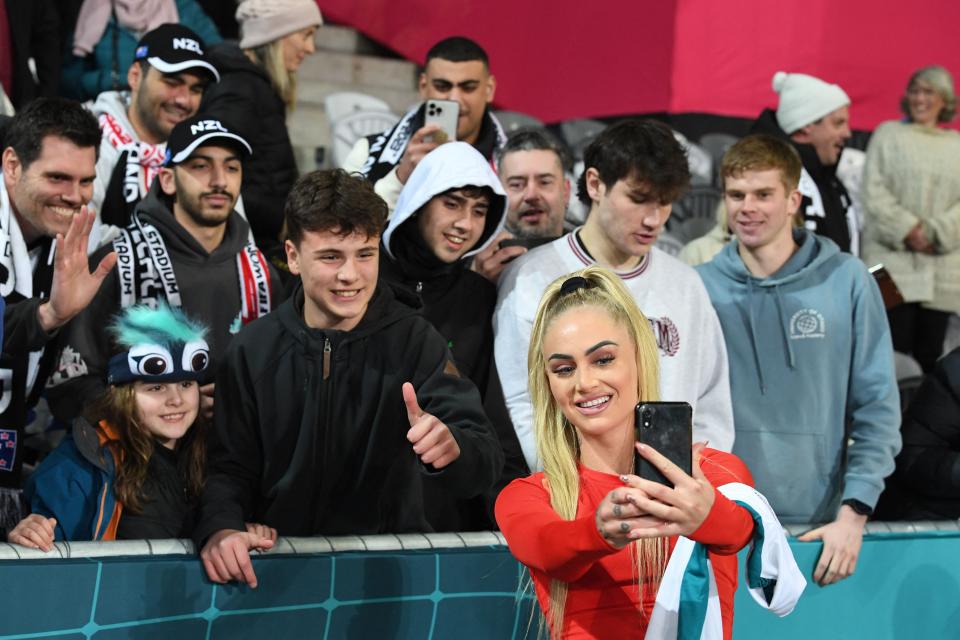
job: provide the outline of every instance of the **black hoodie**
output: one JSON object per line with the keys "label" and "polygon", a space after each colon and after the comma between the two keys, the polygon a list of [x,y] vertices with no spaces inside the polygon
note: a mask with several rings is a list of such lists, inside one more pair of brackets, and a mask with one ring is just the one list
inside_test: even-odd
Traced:
{"label": "black hoodie", "polygon": [[800,209],[803,215],[804,226],[819,235],[827,237],[834,241],[843,252],[851,253],[851,239],[847,216],[848,210],[852,205],[851,199],[843,185],[836,175],[836,166],[826,166],[822,164],[813,145],[794,142],[780,127],[776,119],[775,110],[765,109],[751,127],[751,133],[764,133],[781,139],[791,144],[799,154],[804,168],[813,180],[823,202],[824,217],[817,215],[810,210],[812,199],[804,194]]}
{"label": "black hoodie", "polygon": [[[503,457],[472,383],[457,373],[444,340],[412,307],[398,301],[390,287],[380,283],[361,322],[351,331],[310,329],[303,320],[304,293],[301,287],[275,312],[247,326],[233,342],[217,375],[215,421],[209,448],[209,473],[201,504],[201,518],[193,536],[199,548],[210,535],[221,529],[243,529],[246,520],[272,525],[283,536],[370,534],[432,531],[424,512],[423,495],[425,483],[437,483],[463,499],[487,491],[501,472]],[[460,458],[438,472],[423,466],[405,436],[410,427],[400,389],[407,380],[413,384],[421,408],[446,424],[460,446]]]}
{"label": "black hoodie", "polygon": [[[134,215],[155,227],[162,237],[171,258],[184,312],[202,322],[210,329],[208,339],[214,364],[223,355],[233,335],[239,328],[236,322],[241,307],[240,282],[237,270],[236,255],[249,242],[249,226],[236,212],[231,212],[221,244],[210,254],[199,243],[175,218],[169,207],[168,198],[160,191],[159,180],[155,180],[148,195],[138,203]],[[105,328],[120,309],[119,272],[115,267],[106,278],[93,300],[64,330],[60,363],[53,375],[47,393],[49,403],[55,415],[66,422],[81,414],[84,406],[96,398],[105,387],[107,364],[114,350]],[[275,309],[285,296],[275,269],[270,266],[272,305]],[[114,247],[108,245],[95,252],[90,261],[93,266]]]}
{"label": "black hoodie", "polygon": [[250,143],[253,153],[244,160],[244,177],[241,191],[244,209],[258,246],[272,259],[277,258],[283,249],[278,237],[282,229],[284,202],[298,175],[294,154],[286,126],[286,107],[272,85],[265,71],[251,61],[235,44],[222,43],[209,48],[210,61],[218,68],[221,80],[206,87],[199,113],[217,117],[227,123],[231,131],[238,133]]}

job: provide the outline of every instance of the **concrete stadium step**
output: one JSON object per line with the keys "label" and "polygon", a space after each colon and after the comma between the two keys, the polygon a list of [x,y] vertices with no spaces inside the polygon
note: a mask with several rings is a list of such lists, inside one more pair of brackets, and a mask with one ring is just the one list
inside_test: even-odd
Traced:
{"label": "concrete stadium step", "polygon": [[305,59],[298,73],[298,83],[304,84],[315,83],[324,83],[408,90],[414,86],[417,78],[417,67],[413,62],[333,51],[319,51]]}
{"label": "concrete stadium step", "polygon": [[377,55],[382,51],[382,47],[353,28],[338,25],[326,24],[318,29],[315,38],[317,49],[367,55]]}
{"label": "concrete stadium step", "polygon": [[[322,167],[329,167],[330,128],[324,107],[324,98],[331,93],[350,91],[365,93],[383,99],[395,113],[402,114],[418,100],[416,85],[418,69],[414,63],[393,57],[391,53],[355,30],[345,27],[327,25],[318,30],[316,38],[317,52],[305,59],[298,73],[298,92],[296,109],[288,119],[288,127],[300,172],[305,172]],[[325,158],[321,164],[317,163],[317,151],[323,147]]]}

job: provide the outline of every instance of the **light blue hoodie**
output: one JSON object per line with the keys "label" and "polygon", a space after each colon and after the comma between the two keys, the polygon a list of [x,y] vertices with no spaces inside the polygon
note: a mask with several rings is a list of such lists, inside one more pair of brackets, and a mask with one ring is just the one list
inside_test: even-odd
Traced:
{"label": "light blue hoodie", "polygon": [[890,332],[879,289],[860,260],[841,252],[833,242],[802,229],[793,231],[799,248],[783,267],[770,277],[759,279],[749,273],[738,253],[738,242],[732,241],[711,262],[697,267],[719,317],[727,345],[736,437],[733,452],[742,458],[754,475],[757,489],[765,495],[783,522],[826,522],[834,520],[841,500],[855,499],[874,507],[901,445],[899,402]]}

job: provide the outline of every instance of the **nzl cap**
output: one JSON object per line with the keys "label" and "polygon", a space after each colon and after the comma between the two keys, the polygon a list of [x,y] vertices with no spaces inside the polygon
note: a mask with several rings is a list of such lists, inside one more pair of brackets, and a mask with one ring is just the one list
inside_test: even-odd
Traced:
{"label": "nzl cap", "polygon": [[167,155],[164,165],[169,166],[179,164],[188,158],[199,147],[204,145],[217,144],[238,150],[242,156],[252,154],[252,148],[244,138],[228,129],[222,121],[207,115],[196,115],[177,124],[173,129],[167,142]]}
{"label": "nzl cap", "polygon": [[190,29],[179,24],[166,23],[145,34],[138,43],[135,53],[134,61],[145,60],[153,67],[163,73],[170,74],[192,69],[201,69],[212,75],[216,82],[221,79],[214,65],[209,62],[205,54],[206,45],[200,37]]}

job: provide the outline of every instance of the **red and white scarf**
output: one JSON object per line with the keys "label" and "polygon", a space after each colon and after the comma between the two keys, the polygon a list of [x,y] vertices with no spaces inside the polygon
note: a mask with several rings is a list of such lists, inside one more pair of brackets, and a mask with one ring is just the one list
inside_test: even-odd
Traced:
{"label": "red and white scarf", "polygon": [[99,116],[100,129],[112,146],[122,153],[126,153],[127,170],[125,176],[137,176],[136,181],[125,180],[123,188],[125,201],[136,202],[146,196],[154,178],[158,173],[164,162],[166,153],[166,143],[156,145],[136,140],[133,134],[125,129],[120,120],[108,113],[104,113]]}

